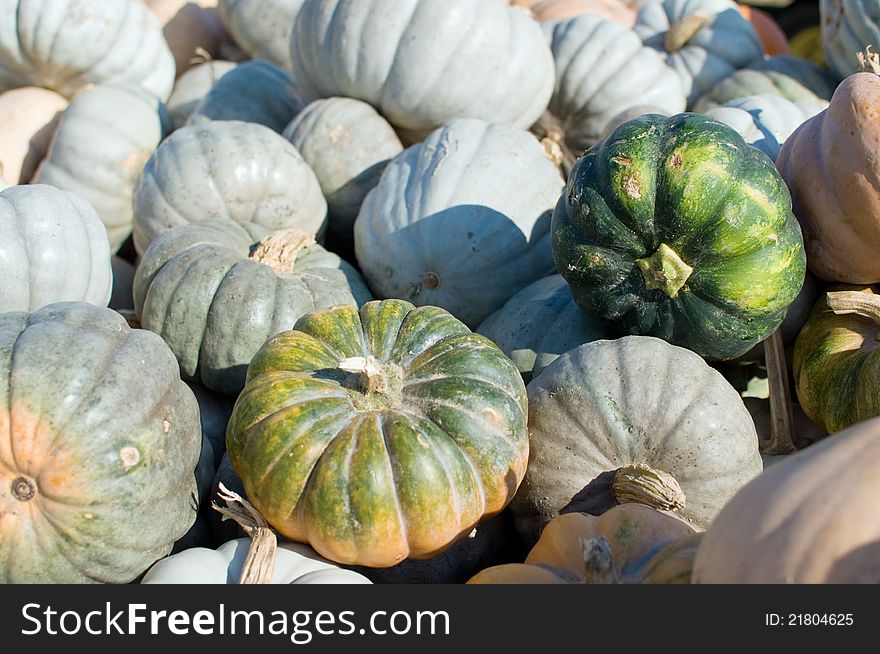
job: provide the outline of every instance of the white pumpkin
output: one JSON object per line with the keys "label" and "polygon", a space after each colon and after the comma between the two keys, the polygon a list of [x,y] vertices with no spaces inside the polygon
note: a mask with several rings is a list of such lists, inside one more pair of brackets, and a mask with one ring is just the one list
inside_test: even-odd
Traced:
{"label": "white pumpkin", "polygon": [[611,119],[630,107],[652,105],[671,115],[685,110],[685,94],[679,77],[656,50],[644,46],[637,34],[620,23],[592,14],[585,15],[552,24],[551,46],[556,65],[556,82],[549,109],[559,120],[564,131],[567,143],[574,151],[581,151],[600,141]]}
{"label": "white pumpkin", "polygon": [[44,157],[61,115],[69,103],[64,97],[50,90],[36,87],[23,87],[0,93],[0,176],[12,184],[25,184],[30,181],[37,166]]}
{"label": "white pumpkin", "polygon": [[47,185],[32,184],[10,187],[0,191],[0,283],[0,313],[10,311],[33,311],[51,303],[65,301],[82,301],[105,307],[111,297],[112,277],[110,247],[101,220],[86,200],[74,193],[66,192]]}
{"label": "white pumpkin", "polygon": [[74,99],[62,116],[46,156],[34,175],[33,182],[48,184],[80,194],[92,204],[105,225],[112,250],[116,252],[132,231],[132,191],[145,163],[170,128],[167,112],[159,100],[141,87],[128,85],[102,84],[84,91]]}
{"label": "white pumpkin", "polygon": [[292,145],[280,135],[263,125],[238,121],[213,121],[202,125],[187,126],[176,131],[163,142],[146,164],[134,190],[134,245],[140,255],[160,233],[177,226],[208,219],[225,218],[239,222],[253,222],[273,230],[295,227],[306,233],[322,235],[326,223],[327,205],[315,174]]}
{"label": "white pumpkin", "polygon": [[175,63],[158,19],[143,2],[131,0],[0,0],[0,92],[22,86],[39,86],[51,89],[68,98],[72,97],[87,85],[114,82],[137,84],[162,100],[168,99],[175,79]]}
{"label": "white pumpkin", "polygon": [[219,57],[222,47],[229,39],[218,12],[216,0],[142,0],[157,16],[163,28],[163,34],[174,57],[177,77],[181,75],[193,66],[193,61],[205,53],[210,57]]}
{"label": "white pumpkin", "polygon": [[[146,584],[237,584],[241,574],[244,561],[251,544],[251,538],[239,538],[226,542],[215,550],[200,547],[188,549],[158,561],[144,576],[141,583]],[[290,542],[280,542],[276,551],[274,572],[270,584],[370,584],[369,579],[354,571],[341,568],[321,557],[308,546]]]}
{"label": "white pumpkin", "polygon": [[355,255],[372,290],[378,297],[406,299],[416,305],[432,305],[444,308],[473,329],[522,288],[555,270],[550,249],[549,222],[551,213],[565,183],[532,134],[509,125],[462,118],[432,132],[425,141],[405,150],[387,165],[378,184],[365,198],[355,223]]}
{"label": "white pumpkin", "polygon": [[188,70],[176,80],[173,91],[166,104],[174,129],[184,126],[192,113],[201,100],[222,77],[237,66],[236,62],[221,60],[212,60],[194,66]]}
{"label": "white pumpkin", "polygon": [[220,16],[226,28],[240,47],[255,59],[266,59],[289,71],[293,69],[290,51],[290,43],[291,33],[303,0],[219,0]]}
{"label": "white pumpkin", "polygon": [[353,244],[353,226],[364,197],[377,184],[387,162],[402,151],[403,147],[394,130],[377,111],[367,103],[349,98],[328,98],[315,101],[306,106],[284,130],[283,134],[297,149],[315,173],[328,203],[328,231],[347,245]]}
{"label": "white pumpkin", "polygon": [[471,117],[494,122],[507,122],[526,129],[537,120],[546,108],[553,90],[553,58],[539,25],[525,9],[510,6],[500,0],[304,0],[291,37],[291,53],[295,78],[312,97],[346,96],[364,100],[378,109],[393,125],[411,130],[430,130],[457,118]]}
{"label": "white pumpkin", "polygon": [[871,45],[875,51],[880,51],[880,4],[875,0],[819,0],[822,50],[830,70],[840,79],[860,71],[857,53],[864,52],[866,46]]}
{"label": "white pumpkin", "polygon": [[668,63],[680,76],[689,106],[718,82],[735,71],[763,57],[764,48],[752,25],[739,13],[736,3],[731,0],[664,0],[660,2],[647,2],[640,8],[634,28],[646,45],[655,48],[665,56]]}

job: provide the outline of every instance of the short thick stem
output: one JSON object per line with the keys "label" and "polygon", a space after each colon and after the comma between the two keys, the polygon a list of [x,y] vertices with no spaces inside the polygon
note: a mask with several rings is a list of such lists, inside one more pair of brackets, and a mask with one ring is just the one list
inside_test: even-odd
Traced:
{"label": "short thick stem", "polygon": [[639,503],[658,510],[672,511],[683,509],[686,504],[686,497],[676,479],[664,471],[652,468],[646,464],[634,464],[619,468],[615,472],[611,487],[611,491],[614,498],[619,504],[630,503]]}
{"label": "short thick stem", "polygon": [[296,229],[286,229],[274,232],[253,246],[249,257],[250,259],[269,266],[278,273],[289,273],[293,272],[296,260],[300,252],[305,248],[316,243],[315,236]]}
{"label": "short thick stem", "polygon": [[693,273],[693,268],[683,261],[680,256],[665,243],[661,243],[656,252],[651,256],[636,260],[637,265],[641,271],[645,282],[646,288],[650,290],[659,289],[671,298],[675,298]]}
{"label": "short thick stem", "polygon": [[770,442],[761,443],[761,453],[766,455],[787,454],[796,450],[794,438],[794,417],[784,345],[780,328],[764,341],[764,352],[768,375],[770,410]]}
{"label": "short thick stem", "polygon": [[613,584],[617,582],[613,569],[613,552],[610,544],[604,536],[599,536],[594,538],[583,540],[581,542],[585,568],[584,573],[584,582],[588,584]]}
{"label": "short thick stem", "polygon": [[[826,302],[829,308],[837,315],[854,314],[873,321],[880,327],[880,295],[873,293],[857,291],[836,291],[826,293]],[[880,342],[880,329],[874,337]]]}
{"label": "short thick stem", "polygon": [[342,370],[359,376],[361,387],[361,391],[365,393],[386,393],[389,389],[389,382],[386,374],[381,365],[375,357],[371,356],[365,357],[353,357],[345,359],[339,362],[338,367]]}
{"label": "short thick stem", "polygon": [[687,45],[690,40],[712,20],[710,16],[700,13],[696,13],[684,17],[680,20],[672,25],[666,34],[664,41],[664,46],[667,52],[672,53],[676,52]]}
{"label": "short thick stem", "polygon": [[220,496],[227,504],[226,508],[213,504],[213,508],[222,514],[224,520],[231,519],[238,523],[251,539],[251,544],[243,564],[239,580],[240,584],[269,584],[274,574],[277,540],[274,532],[263,517],[252,504],[220,483]]}

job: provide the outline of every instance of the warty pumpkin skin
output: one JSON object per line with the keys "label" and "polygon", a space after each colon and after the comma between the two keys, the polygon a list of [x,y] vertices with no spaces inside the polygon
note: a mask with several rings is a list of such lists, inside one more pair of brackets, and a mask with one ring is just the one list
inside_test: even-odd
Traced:
{"label": "warty pumpkin skin", "polygon": [[199,381],[209,389],[234,396],[244,387],[246,368],[251,358],[269,337],[288,329],[306,312],[341,304],[359,305],[373,298],[359,275],[350,265],[315,243],[312,236],[286,230],[271,232],[256,224],[217,220],[189,224],[165,232],[147,249],[137,270],[134,283],[135,308],[144,328],[160,333],[178,359],[184,379]]}
{"label": "warty pumpkin skin", "polygon": [[410,130],[432,130],[460,117],[511,124],[527,130],[546,109],[553,87],[553,58],[539,24],[522,8],[480,0],[305,0],[297,17],[290,41],[295,78],[311,97],[347,96],[371,103],[392,125]]}
{"label": "warty pumpkin skin", "polygon": [[643,45],[638,35],[623,25],[593,14],[586,14],[554,24],[550,32],[550,43],[556,65],[556,78],[554,91],[548,110],[559,118],[569,148],[578,153],[599,141],[609,121],[626,109],[637,106],[653,105],[670,114],[684,111],[686,103],[685,92],[676,71],[668,65],[657,51]]}
{"label": "warty pumpkin skin", "polygon": [[558,168],[548,159],[537,140],[527,132],[511,126],[462,118],[432,132],[424,142],[406,149],[388,163],[377,186],[368,193],[356,218],[354,232],[356,258],[371,289],[379,297],[403,299],[417,304],[443,307],[473,329],[524,286],[554,272],[548,228],[551,210],[564,184]]}
{"label": "warty pumpkin skin", "polygon": [[85,90],[72,101],[62,116],[45,157],[33,176],[33,183],[48,184],[80,194],[93,205],[105,226],[112,251],[116,252],[132,231],[132,198],[133,190],[144,166],[161,141],[171,130],[170,119],[163,104],[142,88],[130,85],[104,84]]}
{"label": "warty pumpkin skin", "polygon": [[191,497],[195,489],[194,471],[199,455],[199,412],[194,396],[180,379],[176,360],[160,338],[148,331],[129,329],[124,319],[113,310],[79,302],[51,304],[33,313],[9,312],[0,315],[0,581],[11,583],[128,583],[171,550],[172,543],[185,533],[196,517]]}
{"label": "warty pumpkin skin", "polygon": [[177,78],[173,91],[166,104],[174,129],[178,129],[184,126],[197,105],[217,82],[227,73],[238,65],[236,62],[223,60],[211,60],[194,66]]}
{"label": "warty pumpkin skin", "polygon": [[436,555],[471,531],[478,521],[499,513],[510,501],[523,476],[528,456],[525,388],[515,365],[493,344],[438,307],[417,307],[400,300],[368,302],[363,307],[341,306],[305,314],[293,329],[271,338],[250,361],[246,387],[237,399],[227,433],[227,450],[249,499],[275,529],[291,540],[307,542],[329,560],[373,567],[390,567],[407,558],[426,558]]}
{"label": "warty pumpkin skin", "polygon": [[205,124],[184,127],[171,134],[148,160],[137,182],[134,192],[134,244],[138,254],[143,254],[151,242],[161,233],[173,227],[204,220],[223,218],[241,222],[254,222],[272,230],[293,228],[322,237],[326,224],[327,205],[315,175],[293,146],[280,135],[262,125],[237,121],[213,121]]}
{"label": "warty pumpkin skin", "polygon": [[873,288],[869,287],[831,292],[817,302],[810,317],[799,334],[795,343],[793,358],[793,371],[798,399],[805,413],[815,422],[830,433],[838,432],[855,423],[880,415],[880,297]]}
{"label": "warty pumpkin skin", "polygon": [[10,90],[0,94],[0,176],[12,185],[29,183],[36,168],[44,157],[61,115],[68,105],[67,99],[52,91],[36,87],[24,87]]}
{"label": "warty pumpkin skin", "polygon": [[872,46],[876,49],[880,47],[880,7],[875,0],[819,0],[822,50],[829,69],[841,80],[860,70],[859,61],[856,53],[864,51],[867,46]]}
{"label": "warty pumpkin skin", "polygon": [[583,344],[558,358],[528,384],[530,458],[525,478],[511,505],[518,529],[527,545],[534,544],[545,525],[570,503],[581,502],[585,493],[587,504],[578,511],[600,515],[617,504],[634,501],[672,512],[698,530],[706,529],[720,508],[738,489],[762,470],[755,426],[738,392],[697,354],[653,337],[632,336]]}
{"label": "warty pumpkin skin", "polygon": [[222,21],[239,46],[255,59],[266,59],[289,71],[294,70],[290,52],[291,46],[291,33],[304,0],[219,0],[218,7]]}
{"label": "warty pumpkin skin", "polygon": [[880,129],[877,122],[877,107],[880,102],[880,77],[871,71],[850,75],[837,88],[828,108],[802,124],[786,141],[775,163],[791,191],[793,209],[803,230],[809,268],[818,278],[852,284],[871,284],[880,282],[880,232],[880,159],[876,156],[880,146]]}
{"label": "warty pumpkin skin", "polygon": [[880,476],[876,473],[880,462],[880,417],[854,425],[805,449],[785,457],[740,490],[721,511],[704,535],[695,559],[693,583],[729,584],[760,583],[764,584],[873,583],[880,581],[880,558],[876,555],[880,538],[877,497],[880,492]]}
{"label": "warty pumpkin skin", "polygon": [[589,317],[575,303],[569,286],[561,276],[553,275],[534,282],[508,300],[505,305],[488,317],[476,331],[486,336],[502,349],[514,361],[526,384],[562,354],[584,343],[610,337],[609,331],[604,324]]}
{"label": "warty pumpkin skin", "polygon": [[731,0],[664,0],[660,2],[647,2],[639,10],[634,29],[647,46],[657,49],[680,77],[689,107],[703,94],[721,80],[735,71],[761,59],[764,54],[764,48],[752,25],[739,13],[736,3]]}
{"label": "warty pumpkin skin", "polygon": [[467,584],[512,584],[577,583],[602,584],[690,584],[691,568],[700,536],[691,527],[677,518],[640,504],[627,504],[614,507],[599,517],[577,512],[567,513],[557,516],[547,524],[523,563],[506,564],[485,569],[470,579]]}
{"label": "warty pumpkin skin", "polygon": [[128,0],[0,0],[0,92],[23,86],[46,87],[70,99],[88,85],[111,82],[138,85],[161,100],[167,99],[175,80],[175,64],[158,19],[143,2]]}
{"label": "warty pumpkin skin", "polygon": [[32,311],[48,304],[63,301],[83,301],[105,307],[111,296],[113,277],[109,244],[101,221],[89,203],[81,196],[46,185],[32,184],[11,187],[0,192],[0,311]]}
{"label": "warty pumpkin skin", "polygon": [[684,113],[668,118],[650,114],[624,124],[577,161],[553,215],[551,230],[556,267],[572,287],[575,300],[584,311],[611,324],[618,332],[655,336],[689,348],[710,359],[724,360],[742,355],[778,327],[805,280],[805,257],[800,229],[791,211],[789,192],[769,157],[747,145],[731,127],[697,114]]}

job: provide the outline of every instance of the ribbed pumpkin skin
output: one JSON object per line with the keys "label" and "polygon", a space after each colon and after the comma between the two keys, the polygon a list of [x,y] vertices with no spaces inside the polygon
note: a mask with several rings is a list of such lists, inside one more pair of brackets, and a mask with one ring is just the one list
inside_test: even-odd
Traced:
{"label": "ribbed pumpkin skin", "polygon": [[304,0],[290,40],[295,80],[302,83],[312,97],[344,96],[364,100],[378,109],[394,126],[412,130],[431,130],[460,117],[507,123],[526,129],[538,119],[549,102],[553,86],[553,59],[538,23],[524,10],[495,1],[471,0]]}
{"label": "ribbed pumpkin skin", "polygon": [[340,97],[317,100],[306,106],[284,130],[283,134],[297,149],[316,174],[328,203],[328,231],[349,244],[353,243],[353,225],[367,192],[376,186],[387,162],[402,151],[403,147],[395,131],[381,115],[367,103],[353,99]]}
{"label": "ribbed pumpkin skin", "polygon": [[[747,145],[732,128],[703,116],[686,113],[668,118],[650,114],[624,124],[576,163],[552,217],[553,252],[557,268],[571,285],[575,299],[584,311],[609,322],[620,332],[656,336],[695,351],[707,358],[722,360],[740,356],[778,327],[804,282],[805,258],[801,231],[791,211],[791,200],[785,184],[768,156]],[[664,244],[694,270],[675,294],[649,286],[637,261],[655,256]]]}
{"label": "ribbed pumpkin skin", "polygon": [[564,185],[561,175],[531,134],[508,125],[488,123],[464,118],[432,132],[426,140],[402,152],[387,165],[377,186],[366,196],[355,223],[355,254],[372,291],[379,297],[404,299],[418,305],[442,306],[473,329],[526,285],[554,272],[548,231],[550,212]]}
{"label": "ribbed pumpkin skin", "polygon": [[237,66],[236,62],[221,60],[213,60],[193,66],[176,80],[174,89],[166,104],[174,129],[183,127],[196,107],[202,99],[210,90],[224,75]]}
{"label": "ribbed pumpkin skin", "polygon": [[719,514],[702,539],[694,564],[693,582],[716,584],[745,583],[830,584],[877,583],[880,579],[877,551],[880,535],[877,497],[880,493],[880,477],[877,472],[880,461],[880,418],[862,422],[792,455],[775,464],[737,493]]}
{"label": "ribbed pumpkin skin", "polygon": [[94,210],[82,197],[50,186],[33,184],[11,187],[0,192],[0,311],[32,311],[48,304],[63,301],[82,301],[105,307],[111,296],[113,277],[109,245],[101,222]]}
{"label": "ribbed pumpkin skin", "polygon": [[[129,329],[124,319],[112,310],[83,303],[55,303],[30,314],[15,311],[0,315],[0,581],[11,583],[128,583],[171,550],[172,543],[185,533],[196,517],[191,497],[195,490],[194,468],[199,457],[200,437],[198,403],[180,378],[176,361],[159,337],[147,331]],[[19,492],[36,489],[33,497],[15,493],[17,479]]]}
{"label": "ribbed pumpkin skin", "polygon": [[619,23],[590,13],[554,24],[551,35],[551,47],[556,65],[556,82],[549,109],[559,119],[565,131],[566,141],[573,150],[580,151],[598,142],[610,120],[630,107],[653,105],[672,115],[685,110],[685,94],[679,77],[656,50],[644,46],[636,33]]}
{"label": "ribbed pumpkin skin", "polygon": [[[228,453],[250,499],[275,529],[292,540],[306,542],[332,561],[386,568],[408,558],[430,558],[469,532],[478,521],[501,511],[511,500],[523,476],[528,455],[525,389],[517,369],[498,348],[443,310],[390,300],[365,304],[360,311],[348,305],[311,313],[298,320],[295,330],[272,337],[250,362],[247,385],[237,400],[227,433]],[[374,356],[389,383],[386,390],[365,391],[360,376],[338,368],[345,358]]]}
{"label": "ribbed pumpkin skin", "polygon": [[509,299],[507,303],[483,322],[477,330],[498,345],[516,364],[526,383],[542,372],[544,368],[565,352],[584,343],[610,337],[609,331],[605,325],[587,316],[575,303],[569,286],[561,276],[553,275],[534,282]]}
{"label": "ribbed pumpkin skin", "polygon": [[271,62],[258,60],[244,62],[236,66],[221,77],[204,96],[194,109],[188,120],[188,124],[197,125],[216,120],[237,120],[260,124],[280,133],[306,104],[289,73]]}
{"label": "ribbed pumpkin skin", "polygon": [[164,231],[188,223],[220,218],[260,224],[271,230],[294,228],[320,235],[325,229],[327,206],[315,175],[293,146],[282,137],[265,126],[238,121],[214,121],[206,124],[181,128],[165,140],[150,158],[137,182],[134,193],[134,243],[138,253],[143,255],[152,240]]}
{"label": "ribbed pumpkin skin", "polygon": [[39,86],[48,88],[70,98],[89,84],[111,82],[137,84],[162,100],[168,99],[175,79],[175,65],[173,56],[164,38],[159,20],[144,3],[127,0],[0,0],[0,92],[22,86]]}
{"label": "ribbed pumpkin skin", "polygon": [[601,583],[588,579],[582,544],[590,539],[603,537],[611,547],[611,583],[630,584],[690,584],[692,557],[696,552],[695,548],[689,547],[690,557],[670,557],[665,550],[679,541],[696,535],[695,531],[683,521],[640,504],[626,504],[615,507],[598,517],[582,513],[566,513],[551,520],[542,531],[540,538],[522,564],[506,564],[485,569],[470,579],[467,584],[570,583]]}
{"label": "ribbed pumpkin skin", "polygon": [[134,187],[146,163],[164,137],[171,129],[170,119],[162,103],[140,87],[105,84],[88,89],[75,98],[62,116],[45,158],[34,174],[33,183],[48,184],[80,194],[94,206],[106,228],[111,248],[115,253],[132,232],[132,196]]}
{"label": "ribbed pumpkin skin", "polygon": [[[799,334],[795,343],[793,358],[793,371],[798,399],[807,416],[830,433],[838,432],[855,423],[880,415],[880,325],[868,318],[853,314],[836,315],[828,307],[824,297],[817,302],[809,319]],[[877,294],[870,287],[863,292]]]}
{"label": "ribbed pumpkin skin", "polygon": [[695,112],[704,113],[735,99],[752,95],[775,95],[780,96],[813,113],[820,111],[826,107],[829,102],[805,86],[798,80],[786,74],[773,70],[758,70],[750,68],[745,68],[737,71],[714,86],[711,90],[696,101],[692,107]]}
{"label": "ribbed pumpkin skin", "polygon": [[821,45],[829,68],[840,80],[860,70],[856,53],[863,52],[868,45],[874,46],[875,52],[880,45],[880,7],[875,0],[819,0],[821,23]]}
{"label": "ribbed pumpkin skin", "polygon": [[[705,529],[722,506],[739,488],[762,471],[755,426],[737,391],[717,372],[693,352],[650,337],[631,336],[585,344],[561,356],[528,384],[530,458],[526,476],[511,506],[518,529],[527,544],[535,543],[543,527],[577,494],[603,474],[627,465],[644,464],[675,477],[686,499],[685,506],[674,513],[699,530]],[[597,488],[596,501],[606,498],[616,504],[606,491]]]}
{"label": "ribbed pumpkin skin", "polygon": [[252,246],[271,233],[259,225],[226,221],[200,221],[165,232],[146,251],[137,270],[134,283],[135,308],[144,328],[158,332],[177,356],[184,378],[199,381],[209,389],[226,394],[236,395],[244,385],[247,363],[269,337],[291,327],[305,313],[339,304],[359,305],[372,298],[357,272],[337,256],[317,245],[309,246],[299,253],[292,271],[278,274],[270,266],[248,259]]}
{"label": "ribbed pumpkin skin", "polygon": [[[761,59],[764,54],[764,48],[752,25],[739,13],[736,3],[731,0],[664,0],[660,2],[649,2],[640,7],[634,29],[645,44],[658,50],[665,56],[668,63],[679,74],[689,107],[703,94],[721,80],[735,71]],[[696,33],[681,49],[671,52],[667,51],[665,41],[670,28],[682,19],[699,13],[709,16],[711,21]]]}
{"label": "ribbed pumpkin skin", "polygon": [[238,45],[256,59],[266,59],[289,71],[293,69],[290,52],[290,42],[291,32],[304,0],[219,0],[218,7],[223,23]]}

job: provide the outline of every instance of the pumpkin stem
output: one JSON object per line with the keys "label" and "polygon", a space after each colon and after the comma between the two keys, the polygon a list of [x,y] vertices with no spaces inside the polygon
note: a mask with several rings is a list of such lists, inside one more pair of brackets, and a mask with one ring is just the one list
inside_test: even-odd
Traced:
{"label": "pumpkin stem", "polygon": [[579,541],[582,548],[585,569],[584,582],[588,584],[613,584],[618,583],[613,567],[613,554],[611,546],[604,536],[597,537]]}
{"label": "pumpkin stem", "polygon": [[676,479],[671,475],[661,470],[654,469],[646,464],[634,464],[619,468],[615,472],[611,487],[611,492],[618,504],[631,503],[639,503],[658,510],[670,511],[684,509],[686,502],[686,497]]}
{"label": "pumpkin stem", "polygon": [[[826,293],[826,302],[828,306],[836,315],[855,314],[873,321],[880,327],[880,296],[872,292],[854,291],[835,291]],[[875,336],[876,340],[880,341],[880,331]]]}
{"label": "pumpkin stem", "polygon": [[[194,51],[194,56],[190,58],[189,63],[192,65],[197,65],[210,62],[213,58],[210,52],[201,46],[197,46]],[[213,76],[213,70],[212,73],[212,83],[216,81]]]}
{"label": "pumpkin stem", "polygon": [[239,584],[269,584],[274,573],[277,542],[275,534],[265,519],[253,505],[236,493],[227,488],[221,481],[219,487],[219,497],[228,503],[226,509],[212,502],[212,507],[222,515],[224,520],[231,519],[238,523],[251,539],[251,544],[242,567]]}
{"label": "pumpkin stem", "polygon": [[686,16],[672,25],[667,32],[665,36],[664,43],[665,50],[670,53],[676,52],[688,44],[691,39],[702,29],[712,21],[712,17],[702,12],[698,12],[691,15]]}
{"label": "pumpkin stem", "polygon": [[565,132],[558,119],[546,110],[535,124],[530,128],[530,132],[538,139],[545,154],[560,170],[564,178],[567,178],[577,158],[573,151],[565,143]]}
{"label": "pumpkin stem", "polygon": [[794,417],[784,345],[780,327],[763,342],[764,353],[768,376],[770,409],[770,440],[760,444],[761,453],[766,455],[787,454],[797,449],[794,443]]}
{"label": "pumpkin stem", "polygon": [[315,236],[294,228],[276,231],[269,235],[251,248],[250,259],[268,266],[280,274],[293,272],[297,256],[304,248],[316,243]]}
{"label": "pumpkin stem", "polygon": [[343,371],[359,375],[361,379],[362,389],[365,393],[387,393],[389,389],[389,382],[384,370],[375,357],[371,355],[366,357],[353,357],[345,359],[339,362],[338,367]]}
{"label": "pumpkin stem", "polygon": [[676,252],[662,242],[656,252],[649,257],[635,260],[644,278],[646,288],[650,290],[659,289],[671,298],[677,297],[679,291],[685,284],[693,272],[693,268],[683,261]]}
{"label": "pumpkin stem", "polygon": [[866,46],[865,51],[856,53],[860,68],[860,72],[871,72],[880,75],[880,54],[871,51],[872,46],[870,44]]}

